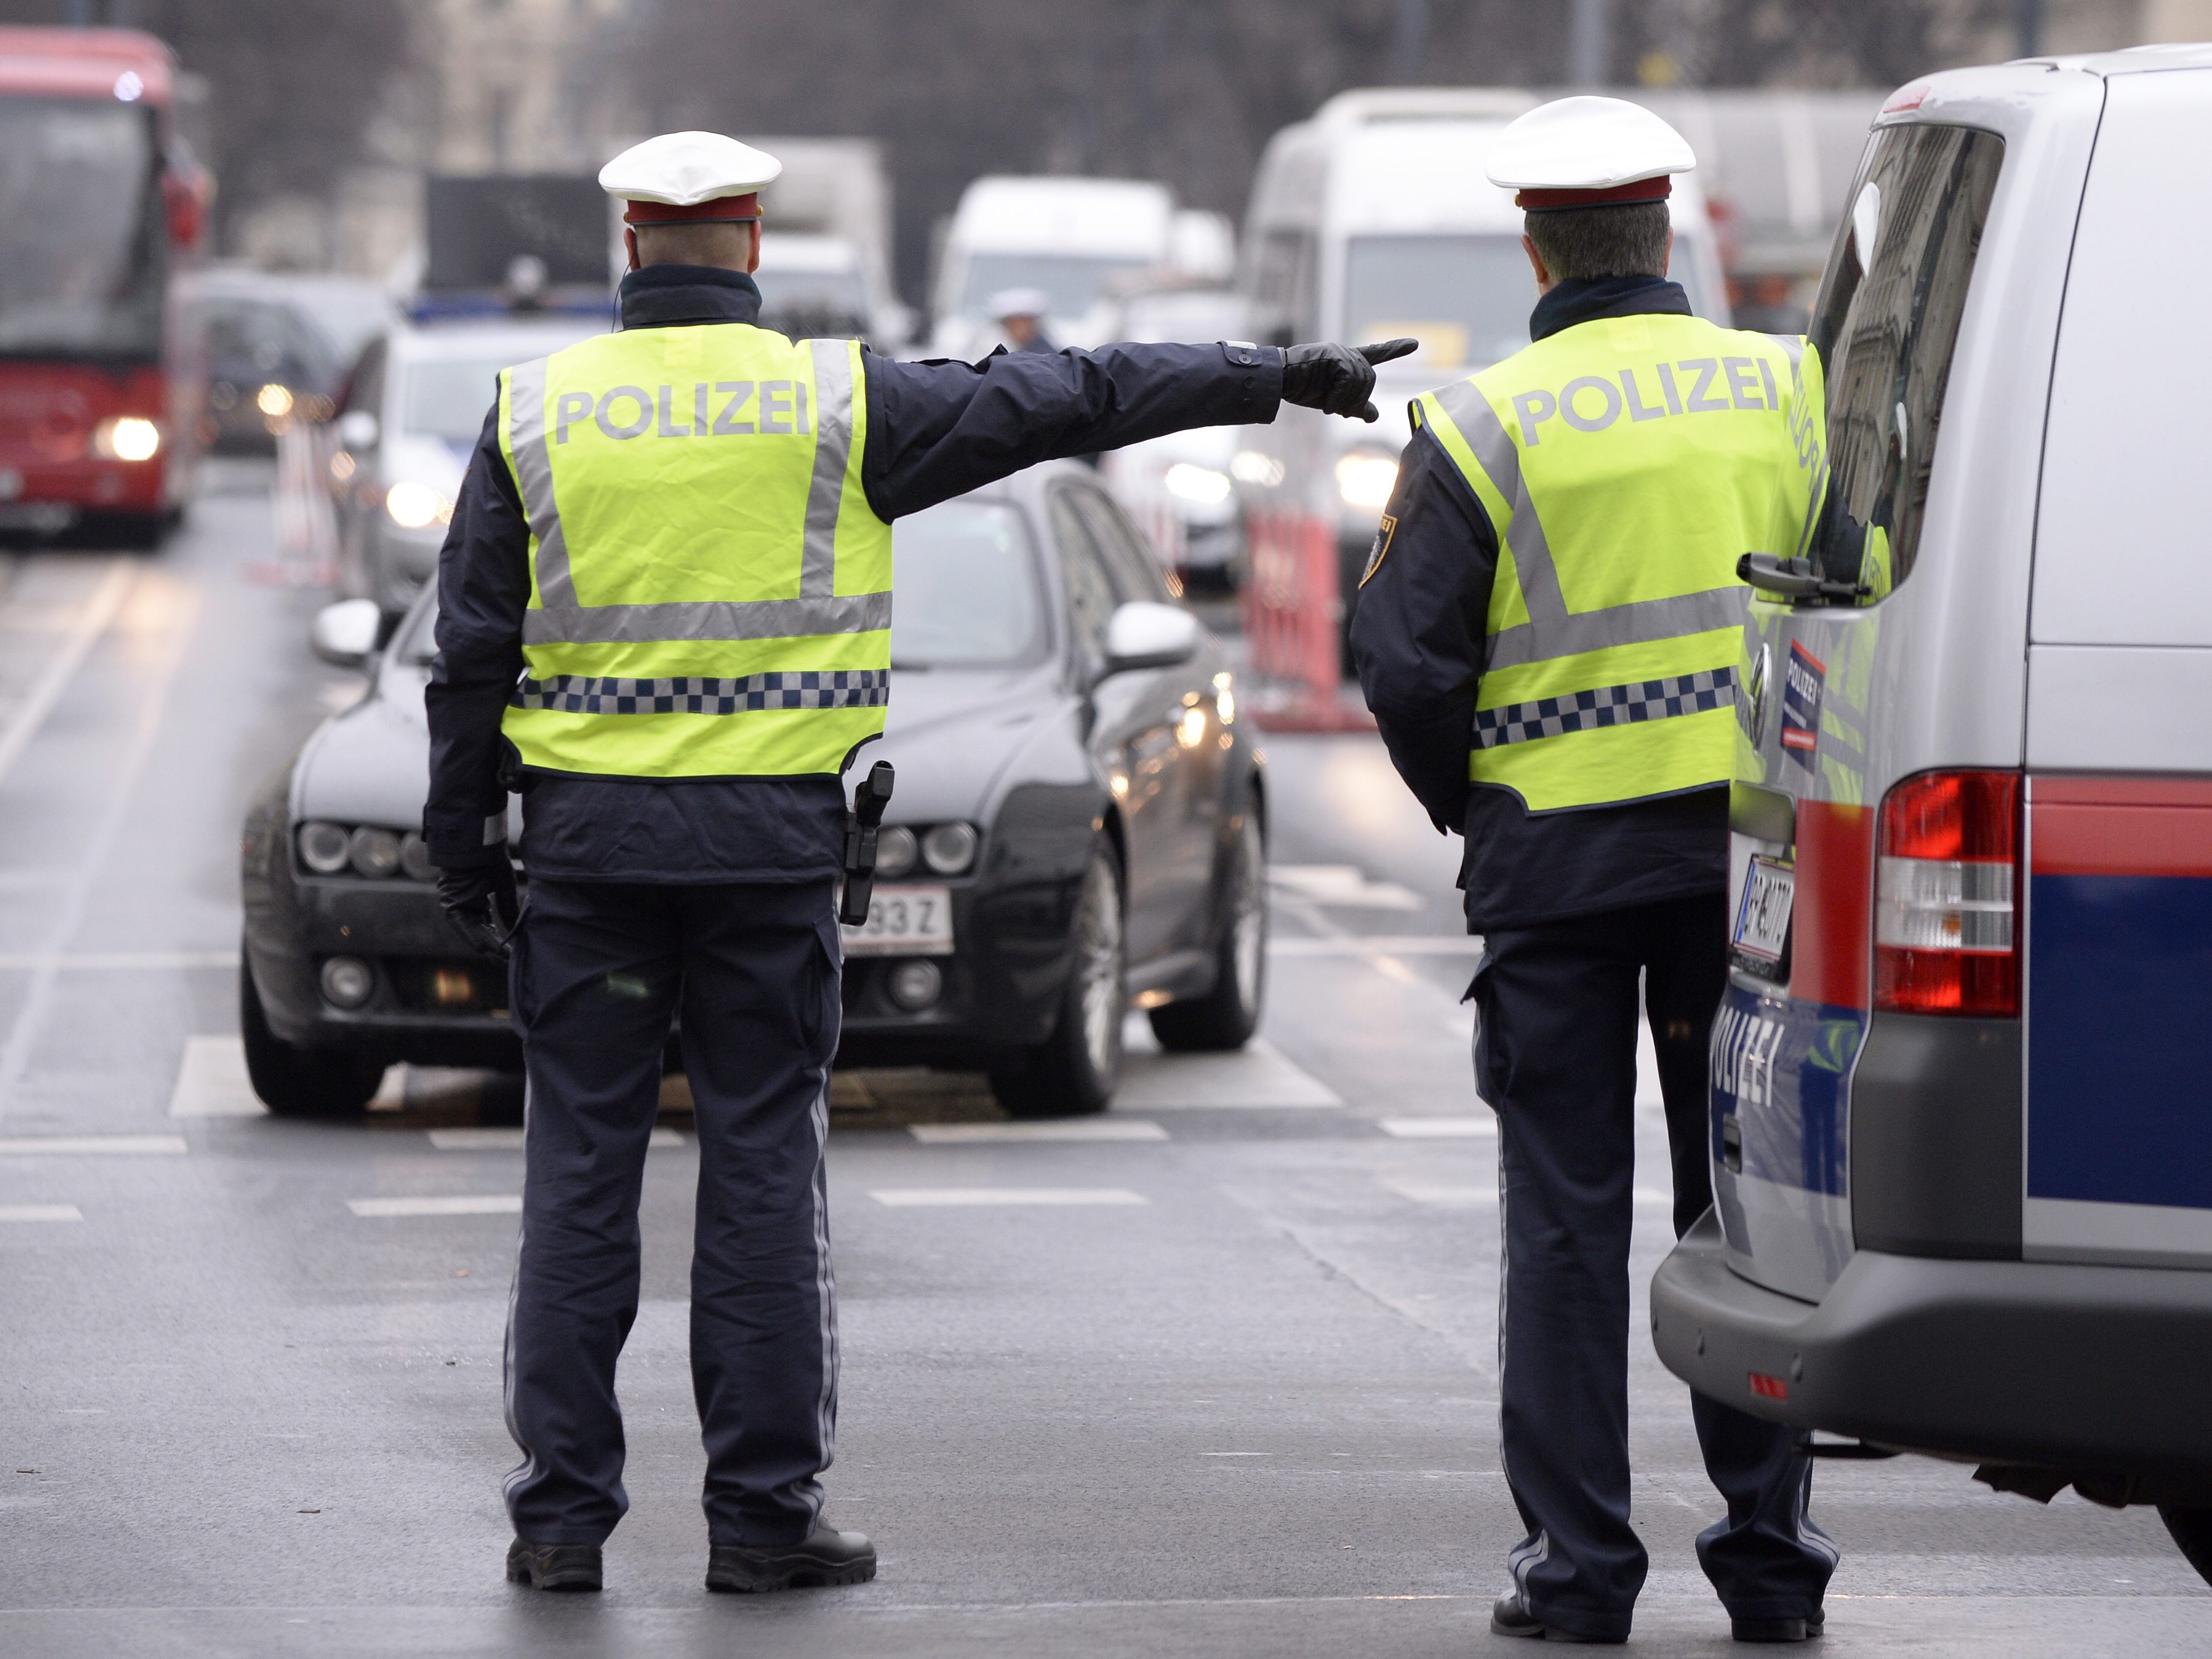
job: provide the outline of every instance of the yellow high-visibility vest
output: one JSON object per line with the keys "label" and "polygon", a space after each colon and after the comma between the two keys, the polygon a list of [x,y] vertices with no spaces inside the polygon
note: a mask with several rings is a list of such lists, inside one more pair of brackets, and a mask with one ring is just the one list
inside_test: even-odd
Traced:
{"label": "yellow high-visibility vest", "polygon": [[1737,672],[1747,591],[1734,572],[1743,552],[1797,553],[1818,483],[1792,417],[1804,391],[1796,375],[1802,342],[1723,329],[1692,316],[1648,314],[1593,320],[1563,330],[1466,380],[1415,400],[1412,419],[1435,436],[1475,490],[1500,543],[1468,764],[1471,781],[1511,787],[1534,812],[1631,801],[1722,783],[1731,776]]}
{"label": "yellow high-visibility vest", "polygon": [[593,338],[501,374],[498,414],[501,447],[529,520],[532,584],[522,640],[526,669],[501,723],[526,769],[647,779],[837,775],[859,744],[882,732],[890,689],[890,527],[871,509],[860,483],[866,422],[864,368],[857,342],[818,339],[795,344],[773,331],[733,324],[624,331]]}

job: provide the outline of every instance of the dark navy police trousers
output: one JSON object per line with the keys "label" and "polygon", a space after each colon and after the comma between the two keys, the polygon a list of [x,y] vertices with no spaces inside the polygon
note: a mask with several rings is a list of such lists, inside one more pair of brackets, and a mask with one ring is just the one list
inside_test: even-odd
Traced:
{"label": "dark navy police trousers", "polygon": [[[1671,1152],[1674,1231],[1679,1237],[1711,1205],[1706,1039],[1725,984],[1727,900],[1717,892],[1615,910],[1564,922],[1490,932],[1474,982],[1476,1085],[1499,1119],[1503,1252],[1500,1318],[1501,1441],[1505,1474],[1528,1535],[1510,1559],[1515,1579],[1537,1617],[1569,1632],[1607,1638],[1626,1634],[1648,1555],[1631,1521],[1626,1383],[1639,981],[1656,1051]],[[1838,1554],[1808,1516],[1811,1467],[1791,1431],[1694,1395],[1692,1413],[1709,1475],[1726,1503],[1727,1516],[1698,1536],[1698,1558],[1731,1615],[1746,1618],[1808,1617],[1817,1610]]]}
{"label": "dark navy police trousers", "polygon": [[832,883],[658,885],[533,880],[511,965],[511,1009],[523,1039],[527,1072],[525,1191],[520,1254],[506,1340],[507,1424],[524,1457],[504,1486],[517,1536],[533,1542],[598,1544],[625,1513],[623,1427],[614,1390],[617,1357],[639,1309],[641,1186],[672,1016],[680,1009],[683,1054],[695,1102],[699,1161],[690,1325],[691,1366],[708,1463],[703,1502],[713,1542],[796,1542],[813,1528],[833,1449],[838,1365],[823,1167],[830,1066],[840,1026],[840,951]]}

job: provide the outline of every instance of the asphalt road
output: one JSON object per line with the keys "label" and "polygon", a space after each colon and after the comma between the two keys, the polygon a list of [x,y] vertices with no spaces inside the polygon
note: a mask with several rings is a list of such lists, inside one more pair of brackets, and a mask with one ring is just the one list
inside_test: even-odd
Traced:
{"label": "asphalt road", "polygon": [[[252,472],[228,474],[161,555],[0,557],[0,1656],[722,1654],[1442,1655],[1505,1649],[1484,1623],[1517,1528],[1495,1452],[1495,1148],[1469,1085],[1450,853],[1396,788],[1377,745],[1358,738],[1274,740],[1278,924],[1265,1043],[1237,1060],[1138,1059],[1117,1110],[1060,1139],[1016,1135],[970,1079],[861,1074],[839,1081],[831,1182],[846,1359],[832,1517],[877,1537],[884,1568],[872,1586],[750,1601],[705,1595],[697,1442],[683,1338],[694,1147],[674,1105],[646,1177],[647,1301],[622,1369],[634,1509],[611,1543],[603,1596],[536,1597],[503,1584],[499,1347],[520,1174],[511,1094],[463,1074],[394,1073],[379,1109],[356,1124],[282,1122],[252,1113],[235,1049],[236,835],[246,792],[349,687],[304,650],[315,592],[280,585],[268,501]],[[1814,1511],[1844,1548],[1824,1648],[1830,1655],[2135,1655],[2212,1649],[2212,1601],[2148,1513],[1991,1495],[1955,1468],[1904,1460],[1822,1471]],[[1654,1556],[1635,1645],[1666,1656],[1728,1651],[1725,1621],[1695,1569],[1691,1539],[1717,1510],[1698,1464],[1684,1395],[1637,1340],[1632,1383],[1638,1516]],[[1666,1248],[1667,1172],[1656,1109],[1644,1113],[1638,1282]]]}

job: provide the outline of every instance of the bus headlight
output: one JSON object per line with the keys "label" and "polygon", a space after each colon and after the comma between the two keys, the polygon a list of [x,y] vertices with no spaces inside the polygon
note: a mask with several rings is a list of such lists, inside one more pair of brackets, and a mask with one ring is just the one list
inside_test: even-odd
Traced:
{"label": "bus headlight", "polygon": [[429,485],[412,480],[403,480],[390,486],[385,500],[386,511],[394,524],[405,530],[419,530],[434,524],[449,524],[453,510],[453,502],[441,492]]}
{"label": "bus headlight", "polygon": [[1347,507],[1378,510],[1388,505],[1397,479],[1398,463],[1389,456],[1369,453],[1352,453],[1341,457],[1336,464],[1335,475],[1340,495]]}
{"label": "bus headlight", "polygon": [[104,459],[138,463],[154,458],[161,446],[161,432],[155,422],[144,417],[127,416],[106,419],[94,427],[92,436],[93,449]]}

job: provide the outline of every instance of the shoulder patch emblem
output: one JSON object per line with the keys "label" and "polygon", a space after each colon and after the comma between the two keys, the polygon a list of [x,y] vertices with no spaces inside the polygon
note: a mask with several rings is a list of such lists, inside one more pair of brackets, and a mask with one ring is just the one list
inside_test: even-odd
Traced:
{"label": "shoulder patch emblem", "polygon": [[1386,514],[1381,518],[1379,528],[1370,550],[1370,557],[1358,584],[1361,588],[1376,574],[1388,551],[1398,522],[1395,517]]}

